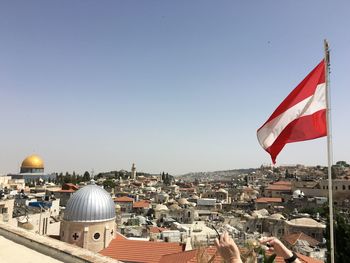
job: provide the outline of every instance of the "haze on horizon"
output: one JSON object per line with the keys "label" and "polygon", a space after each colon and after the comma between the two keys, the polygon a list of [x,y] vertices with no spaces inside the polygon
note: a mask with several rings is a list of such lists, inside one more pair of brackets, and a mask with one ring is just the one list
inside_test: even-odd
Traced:
{"label": "haze on horizon", "polygon": [[[130,169],[132,162],[136,163],[138,171],[157,173],[164,171],[174,175],[200,171],[211,171],[258,167],[262,164],[270,164],[270,157],[257,142],[256,131],[285,97],[323,58],[323,39],[328,38],[331,49],[331,76],[334,161],[343,160],[349,162],[348,118],[350,93],[349,89],[350,37],[348,33],[350,22],[348,1],[267,1],[259,2],[235,1],[159,1],[61,1],[51,2],[39,1],[1,1],[0,6],[0,30],[2,37],[0,52],[0,115],[2,131],[0,158],[0,174],[18,172],[21,161],[34,152],[43,158],[47,172],[75,172]],[[288,144],[277,159],[277,164],[326,165],[326,138],[306,142]]]}

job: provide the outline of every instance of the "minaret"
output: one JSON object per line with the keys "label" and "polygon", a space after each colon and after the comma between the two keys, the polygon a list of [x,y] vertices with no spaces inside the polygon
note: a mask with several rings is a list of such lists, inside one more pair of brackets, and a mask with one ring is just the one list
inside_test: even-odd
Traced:
{"label": "minaret", "polygon": [[136,168],[134,163],[132,164],[131,173],[131,179],[135,179],[133,180],[137,179],[136,176]]}

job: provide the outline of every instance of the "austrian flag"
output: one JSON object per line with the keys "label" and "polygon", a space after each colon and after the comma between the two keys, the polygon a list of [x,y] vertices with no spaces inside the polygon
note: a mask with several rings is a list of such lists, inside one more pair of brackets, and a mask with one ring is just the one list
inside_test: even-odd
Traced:
{"label": "austrian flag", "polygon": [[323,59],[309,74],[284,100],[277,108],[266,122],[258,129],[257,134],[258,140],[262,147],[270,154],[273,163],[276,163],[276,157],[287,143],[309,140],[325,136],[327,135],[326,114],[326,92],[325,69],[325,63]]}

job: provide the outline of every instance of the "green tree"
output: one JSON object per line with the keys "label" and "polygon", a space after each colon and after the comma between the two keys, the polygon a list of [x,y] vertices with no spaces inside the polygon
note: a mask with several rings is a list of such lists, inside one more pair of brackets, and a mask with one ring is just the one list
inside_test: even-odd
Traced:
{"label": "green tree", "polygon": [[113,180],[108,179],[104,181],[103,184],[104,188],[108,188],[113,189],[115,186],[115,182],[114,184]]}
{"label": "green tree", "polygon": [[85,171],[83,175],[82,181],[83,180],[85,182],[90,180],[90,175],[88,171]]}
{"label": "green tree", "polygon": [[[334,217],[334,227],[335,249],[335,262],[344,263],[350,262],[350,253],[349,255],[350,247],[350,224],[348,217],[336,211],[335,210]],[[327,220],[327,224],[326,235],[325,235],[327,242],[327,247],[328,251],[330,251],[330,247],[329,226],[329,220]],[[331,262],[330,257],[330,253],[328,253],[327,258],[327,262]]]}
{"label": "green tree", "polygon": [[348,162],[345,161],[338,161],[337,160],[336,165],[343,167],[349,167],[350,165],[346,163]]}

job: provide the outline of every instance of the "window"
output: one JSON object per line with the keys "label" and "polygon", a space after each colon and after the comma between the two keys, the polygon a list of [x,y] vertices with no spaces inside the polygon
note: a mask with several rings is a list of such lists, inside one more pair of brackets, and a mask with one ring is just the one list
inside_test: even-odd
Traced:
{"label": "window", "polygon": [[80,235],[76,232],[72,235],[73,240],[75,240],[75,241],[79,239]]}
{"label": "window", "polygon": [[100,237],[100,232],[99,234],[98,232],[93,235],[94,240],[98,240]]}
{"label": "window", "polygon": [[344,184],[343,186],[343,190],[346,190],[346,186]]}

